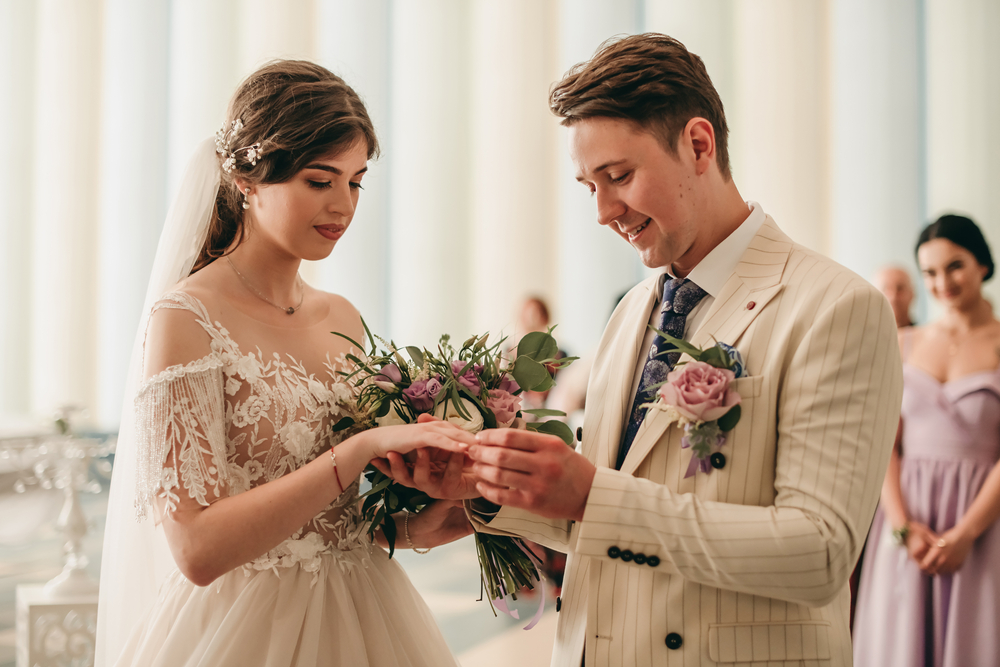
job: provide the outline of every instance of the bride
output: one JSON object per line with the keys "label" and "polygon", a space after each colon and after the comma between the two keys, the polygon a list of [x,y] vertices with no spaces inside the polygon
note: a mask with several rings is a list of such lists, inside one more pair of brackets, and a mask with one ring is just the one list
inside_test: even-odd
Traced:
{"label": "bride", "polygon": [[[301,261],[326,258],[349,227],[357,205],[368,162],[378,151],[374,129],[359,96],[337,76],[309,61],[276,61],[255,72],[236,91],[223,129],[195,155],[163,232],[133,358],[128,395],[134,398],[123,419],[110,500],[103,559],[97,655],[97,665],[352,665],[455,665],[428,609],[396,562],[369,540],[358,510],[358,477],[370,460],[429,446],[460,453],[473,439],[445,422],[385,427],[339,441],[330,428],[343,416],[337,402],[350,394],[338,377],[350,345],[332,331],[362,340],[360,315],[344,298],[311,288],[297,275]],[[472,532],[461,508],[442,502],[405,525],[409,547],[431,547]]]}

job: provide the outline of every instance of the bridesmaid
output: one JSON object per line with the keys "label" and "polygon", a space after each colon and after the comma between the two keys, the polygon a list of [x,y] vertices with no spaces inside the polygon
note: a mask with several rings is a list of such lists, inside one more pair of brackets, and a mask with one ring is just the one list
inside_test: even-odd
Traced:
{"label": "bridesmaid", "polygon": [[1000,409],[1000,324],[982,293],[982,283],[993,276],[994,266],[990,250],[979,228],[969,218],[946,214],[922,231],[915,251],[926,288],[942,308],[941,318],[925,327],[910,327],[900,332],[905,384],[901,421],[864,562],[855,627],[855,663],[860,667],[969,667],[999,664],[1000,647],[1000,532],[995,525],[1000,507]]}

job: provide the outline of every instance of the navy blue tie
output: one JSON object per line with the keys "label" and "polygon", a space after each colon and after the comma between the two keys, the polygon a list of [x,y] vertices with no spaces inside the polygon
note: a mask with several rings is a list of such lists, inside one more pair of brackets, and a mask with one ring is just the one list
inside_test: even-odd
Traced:
{"label": "navy blue tie", "polygon": [[[668,352],[675,347],[658,335],[650,348],[629,416],[628,425],[618,453],[616,468],[620,470],[647,411],[642,405],[652,402],[655,396],[655,386],[665,381],[668,374],[680,358],[680,352]],[[658,329],[680,340],[684,337],[687,316],[708,293],[686,278],[671,278],[665,273]]]}

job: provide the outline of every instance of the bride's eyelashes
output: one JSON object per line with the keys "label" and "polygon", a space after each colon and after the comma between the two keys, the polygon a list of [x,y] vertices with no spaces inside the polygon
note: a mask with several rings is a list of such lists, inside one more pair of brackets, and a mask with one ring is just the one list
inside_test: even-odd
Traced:
{"label": "bride's eyelashes", "polygon": [[[310,188],[320,190],[327,189],[333,186],[330,181],[320,181],[306,180]],[[352,182],[349,183],[351,189],[362,190],[364,189],[360,182]]]}

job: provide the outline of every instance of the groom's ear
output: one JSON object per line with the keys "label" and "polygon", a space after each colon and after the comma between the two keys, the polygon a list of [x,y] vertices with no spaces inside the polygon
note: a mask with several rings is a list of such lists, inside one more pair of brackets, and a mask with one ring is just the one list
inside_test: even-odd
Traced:
{"label": "groom's ear", "polygon": [[694,161],[695,170],[697,175],[703,175],[716,161],[716,145],[714,129],[710,121],[701,117],[694,117],[689,120],[681,134],[678,150],[688,150]]}

